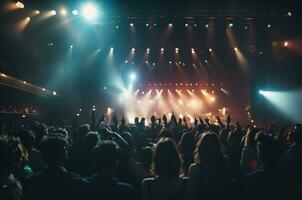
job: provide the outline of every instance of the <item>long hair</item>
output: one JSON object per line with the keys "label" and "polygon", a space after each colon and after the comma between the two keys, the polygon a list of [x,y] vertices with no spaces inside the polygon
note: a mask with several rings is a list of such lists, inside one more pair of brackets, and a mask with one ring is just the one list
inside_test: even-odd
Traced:
{"label": "long hair", "polygon": [[169,177],[169,178],[176,177],[180,174],[182,162],[180,154],[178,149],[175,143],[172,139],[166,138],[161,138],[158,142],[155,147],[155,150],[153,154],[153,169],[154,173],[158,176]]}
{"label": "long hair", "polygon": [[198,163],[210,164],[214,163],[218,163],[223,162],[224,159],[221,147],[221,143],[220,143],[219,139],[215,133],[209,132],[201,136],[197,144],[195,152],[195,162]]}

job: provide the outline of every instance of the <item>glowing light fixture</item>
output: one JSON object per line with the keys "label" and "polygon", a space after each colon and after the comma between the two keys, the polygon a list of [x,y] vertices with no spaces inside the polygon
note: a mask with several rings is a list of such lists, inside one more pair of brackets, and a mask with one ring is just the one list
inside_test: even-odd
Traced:
{"label": "glowing light fixture", "polygon": [[22,2],[18,1],[17,3],[16,1],[16,5],[18,8],[22,8],[23,9],[24,8],[24,4]]}
{"label": "glowing light fixture", "polygon": [[98,12],[97,8],[94,4],[90,3],[86,3],[88,4],[85,4],[83,8],[82,13],[85,19],[89,20],[89,21],[93,20],[98,16]]}
{"label": "glowing light fixture", "polygon": [[77,11],[76,9],[72,11],[72,13],[75,17],[76,16],[79,14],[78,9]]}

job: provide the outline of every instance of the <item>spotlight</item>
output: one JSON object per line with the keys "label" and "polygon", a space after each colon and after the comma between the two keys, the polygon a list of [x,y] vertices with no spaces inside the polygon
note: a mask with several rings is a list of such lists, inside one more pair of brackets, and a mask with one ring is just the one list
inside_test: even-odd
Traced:
{"label": "spotlight", "polygon": [[52,93],[55,97],[57,95],[56,91],[53,91]]}
{"label": "spotlight", "polygon": [[188,27],[188,24],[186,22],[185,27]]}
{"label": "spotlight", "polygon": [[271,24],[269,24],[268,23],[267,28],[271,28]]}
{"label": "spotlight", "polygon": [[86,4],[83,8],[83,16],[88,20],[93,20],[97,17],[98,13],[96,6],[90,3]]}
{"label": "spotlight", "polygon": [[146,61],[144,62],[147,64],[150,62]]}
{"label": "spotlight", "polygon": [[194,54],[195,52],[194,48],[191,48],[191,53]]}
{"label": "spotlight", "polygon": [[179,48],[175,48],[175,53],[178,53],[179,52]]}
{"label": "spotlight", "polygon": [[60,12],[62,16],[66,16],[67,14],[67,10],[63,8],[62,8]]}
{"label": "spotlight", "polygon": [[39,9],[38,11],[37,9],[35,12],[36,15],[39,15],[40,13]]}
{"label": "spotlight", "polygon": [[263,95],[264,93],[264,91],[263,90],[259,90],[259,94]]}
{"label": "spotlight", "polygon": [[156,64],[155,65],[154,61],[152,65],[155,66]]}
{"label": "spotlight", "polygon": [[26,21],[28,22],[32,19],[30,17],[26,17]]}
{"label": "spotlight", "polygon": [[213,51],[212,48],[209,48],[209,52],[212,52]]}
{"label": "spotlight", "polygon": [[160,49],[162,53],[164,52],[164,48],[162,48]]}
{"label": "spotlight", "polygon": [[73,48],[73,45],[70,45],[70,48]]}
{"label": "spotlight", "polygon": [[135,52],[135,48],[132,48],[131,51],[133,54]]}
{"label": "spotlight", "polygon": [[147,27],[150,25],[147,23],[144,25]]}
{"label": "spotlight", "polygon": [[44,88],[42,88],[42,91],[46,91],[46,89]]}
{"label": "spotlight", "polygon": [[288,42],[286,40],[283,44],[284,47],[287,47],[288,46]]}
{"label": "spotlight", "polygon": [[130,27],[133,27],[135,25],[132,23],[130,23]]}
{"label": "spotlight", "polygon": [[169,61],[169,64],[172,64],[172,61]]}
{"label": "spotlight", "polygon": [[128,63],[128,60],[125,60],[125,63]]}
{"label": "spotlight", "polygon": [[173,27],[173,24],[171,23],[168,24],[169,27]]}
{"label": "spotlight", "polygon": [[131,73],[130,75],[130,79],[131,81],[135,81],[136,79],[136,74],[135,73]]}
{"label": "spotlight", "polygon": [[72,14],[75,16],[79,14],[78,9],[77,11],[76,9],[72,11]]}
{"label": "spotlight", "polygon": [[236,47],[234,47],[234,51],[237,52],[238,50],[238,48]]}
{"label": "spotlight", "polygon": [[248,27],[247,24],[246,26],[245,24],[244,29],[246,29],[247,31]]}
{"label": "spotlight", "polygon": [[114,27],[117,29],[120,27],[117,25]]}
{"label": "spotlight", "polygon": [[22,8],[23,9],[24,8],[24,4],[22,2],[18,1],[17,3],[16,1],[16,5],[18,8]]}
{"label": "spotlight", "polygon": [[150,52],[150,48],[148,48],[146,50],[148,54]]}
{"label": "spotlight", "polygon": [[205,24],[205,28],[208,28],[210,26],[207,24]]}
{"label": "spotlight", "polygon": [[57,15],[56,14],[56,10],[53,10],[49,13],[53,16]]}
{"label": "spotlight", "polygon": [[292,16],[292,14],[289,10],[287,14],[288,16]]}
{"label": "spotlight", "polygon": [[194,27],[197,27],[197,24],[194,24]]}
{"label": "spotlight", "polygon": [[234,24],[233,23],[229,23],[228,27],[231,28],[232,28]]}

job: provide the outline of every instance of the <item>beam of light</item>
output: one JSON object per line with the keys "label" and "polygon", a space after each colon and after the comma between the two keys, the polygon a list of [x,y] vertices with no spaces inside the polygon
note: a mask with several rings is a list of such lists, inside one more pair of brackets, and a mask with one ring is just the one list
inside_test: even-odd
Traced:
{"label": "beam of light", "polygon": [[290,91],[270,91],[260,90],[259,93],[263,96],[271,103],[275,106],[275,108],[281,112],[286,117],[293,122],[297,123],[302,121],[302,117],[301,113],[302,107],[302,90]]}
{"label": "beam of light", "polygon": [[235,55],[238,62],[243,72],[246,73],[248,72],[248,64],[247,60],[241,51],[236,47],[234,48],[235,52]]}
{"label": "beam of light", "polygon": [[98,15],[98,8],[96,7],[97,6],[91,3],[88,3],[84,5],[82,9],[82,13],[85,19],[89,21],[92,21],[96,19]]}
{"label": "beam of light", "polygon": [[27,17],[25,18],[18,23],[17,22],[16,31],[19,33],[21,33],[25,30],[29,23],[31,19],[30,17]]}

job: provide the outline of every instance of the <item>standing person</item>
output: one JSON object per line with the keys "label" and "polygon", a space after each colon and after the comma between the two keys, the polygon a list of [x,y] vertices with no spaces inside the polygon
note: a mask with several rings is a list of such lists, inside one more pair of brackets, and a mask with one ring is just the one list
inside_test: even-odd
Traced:
{"label": "standing person", "polygon": [[230,175],[229,168],[226,162],[221,149],[221,145],[219,140],[216,134],[210,132],[202,135],[199,140],[195,152],[195,163],[190,166],[189,173],[189,179],[187,199],[193,200],[197,200],[201,199],[203,200],[230,199],[230,192],[229,187],[230,181]]}
{"label": "standing person", "polygon": [[96,170],[96,174],[88,179],[90,184],[90,190],[88,199],[95,200],[101,199],[120,200],[133,200],[137,199],[137,196],[134,187],[131,185],[120,181],[114,177],[115,171],[117,167],[120,156],[120,149],[116,142],[109,140],[105,140],[96,146],[93,151],[93,157],[95,165]]}
{"label": "standing person", "polygon": [[67,158],[67,140],[59,135],[55,135],[53,136],[48,136],[42,139],[40,150],[42,156],[47,166],[44,170],[27,178],[24,184],[24,200],[54,200],[52,199],[61,200],[74,200],[87,199],[88,186],[88,182],[84,179],[78,176],[67,171],[63,166]]}
{"label": "standing person", "polygon": [[7,200],[21,200],[22,198],[22,187],[18,180],[14,177],[13,172],[19,168],[22,161],[25,158],[26,154],[20,142],[17,138],[6,136],[0,136],[0,199]]}
{"label": "standing person", "polygon": [[142,190],[141,194],[142,196],[141,200],[167,200],[165,199],[181,200],[185,199],[185,194],[187,182],[187,178],[181,178],[180,175],[182,162],[180,154],[178,149],[175,143],[172,139],[166,138],[161,138],[155,146],[155,150],[153,156],[153,169],[156,176],[155,178],[148,178],[143,180],[142,185]]}

